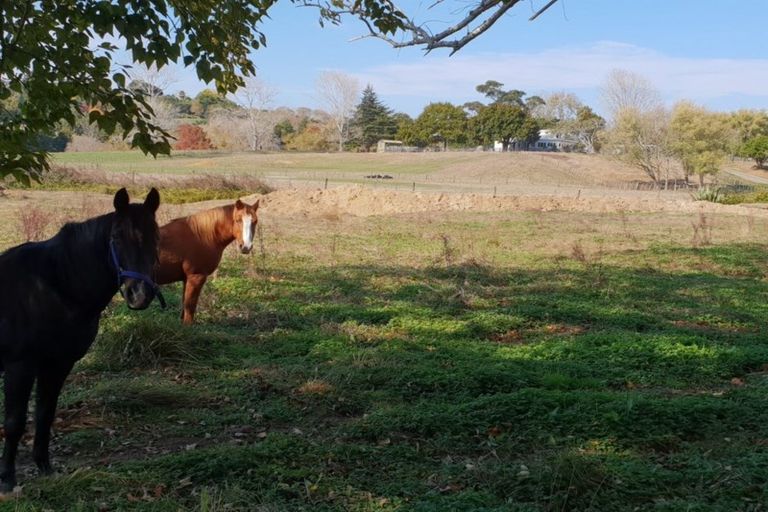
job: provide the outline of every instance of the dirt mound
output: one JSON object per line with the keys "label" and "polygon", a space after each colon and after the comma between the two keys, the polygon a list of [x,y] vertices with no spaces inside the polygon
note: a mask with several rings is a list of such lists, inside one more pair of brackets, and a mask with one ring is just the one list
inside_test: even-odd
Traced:
{"label": "dirt mound", "polygon": [[287,189],[274,192],[263,197],[264,210],[277,215],[332,216],[345,214],[363,216],[442,211],[543,211],[606,212],[715,212],[745,215],[768,216],[768,211],[749,207],[724,205],[695,201],[678,194],[673,200],[655,196],[641,197],[611,197],[513,196],[495,197],[478,194],[467,194],[407,192],[382,189],[373,189],[360,186],[347,186],[325,190]]}

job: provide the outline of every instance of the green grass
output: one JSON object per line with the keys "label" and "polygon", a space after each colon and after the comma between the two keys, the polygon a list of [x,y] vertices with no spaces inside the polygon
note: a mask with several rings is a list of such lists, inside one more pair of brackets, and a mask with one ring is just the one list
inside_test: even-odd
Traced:
{"label": "green grass", "polygon": [[108,171],[137,172],[188,173],[192,172],[231,173],[256,172],[275,175],[292,175],[318,178],[340,176],[348,173],[411,174],[423,174],[457,162],[471,162],[479,157],[473,153],[458,153],[448,156],[429,154],[387,155],[347,153],[340,154],[294,153],[289,152],[269,154],[202,151],[174,152],[172,156],[148,157],[137,151],[116,151],[112,152],[52,153],[52,161],[57,164]]}
{"label": "green grass", "polygon": [[[0,504],[0,510],[143,510],[346,510],[365,511],[758,510],[768,499],[768,345],[766,341],[768,245],[722,240],[713,246],[691,247],[689,219],[645,215],[613,216],[552,212],[375,218],[338,221],[283,220],[265,225],[265,254],[246,257],[227,255],[216,278],[204,288],[198,326],[178,329],[178,286],[168,289],[169,311],[129,312],[118,301],[109,308],[97,345],[78,367],[62,395],[54,458],[64,470],[53,479],[24,475],[21,499]],[[139,343],[157,347],[158,338],[165,342],[147,358],[142,350],[127,359],[108,359]],[[713,238],[735,231],[729,218],[720,217]],[[750,238],[760,238],[767,227],[759,219]],[[22,466],[29,466],[29,448],[23,447]]]}

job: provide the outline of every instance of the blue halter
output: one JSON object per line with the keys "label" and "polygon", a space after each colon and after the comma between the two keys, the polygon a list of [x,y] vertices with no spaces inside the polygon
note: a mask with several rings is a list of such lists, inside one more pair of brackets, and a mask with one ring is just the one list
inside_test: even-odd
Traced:
{"label": "blue halter", "polygon": [[125,299],[125,294],[122,286],[124,278],[129,278],[142,281],[152,288],[153,291],[159,302],[162,309],[166,309],[166,302],[161,292],[159,287],[150,276],[138,272],[127,270],[125,270],[121,267],[115,246],[114,240],[110,239],[110,252],[112,261],[117,272],[117,280],[120,293]]}

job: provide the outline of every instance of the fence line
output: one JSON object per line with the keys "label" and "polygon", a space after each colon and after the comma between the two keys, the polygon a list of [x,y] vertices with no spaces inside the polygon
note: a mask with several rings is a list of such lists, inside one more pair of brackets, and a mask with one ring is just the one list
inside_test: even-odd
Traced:
{"label": "fence line", "polygon": [[502,197],[513,197],[523,195],[571,196],[578,199],[592,195],[601,195],[608,194],[612,191],[620,190],[646,197],[652,193],[656,196],[672,197],[681,196],[688,197],[696,187],[674,187],[671,183],[668,189],[656,187],[648,183],[607,183],[591,185],[577,184],[505,185],[464,181],[447,183],[407,180],[400,180],[394,175],[390,179],[352,180],[344,173],[328,173],[328,175],[319,179],[276,176],[262,176],[261,180],[278,190],[282,188],[332,189],[350,186],[358,186],[373,190],[379,189],[415,193],[448,193],[486,195],[493,198]]}

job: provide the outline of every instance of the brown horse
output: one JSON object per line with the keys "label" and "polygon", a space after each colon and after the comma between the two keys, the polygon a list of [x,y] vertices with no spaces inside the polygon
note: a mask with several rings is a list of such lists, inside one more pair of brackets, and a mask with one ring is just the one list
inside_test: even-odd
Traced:
{"label": "brown horse", "polygon": [[160,228],[159,257],[154,276],[158,285],[181,281],[183,285],[183,306],[181,316],[184,324],[192,324],[201,290],[209,275],[215,271],[220,262],[224,249],[236,239],[241,253],[248,254],[252,248],[259,204],[258,199],[252,206],[237,200],[234,204],[202,211],[186,217],[175,219]]}

